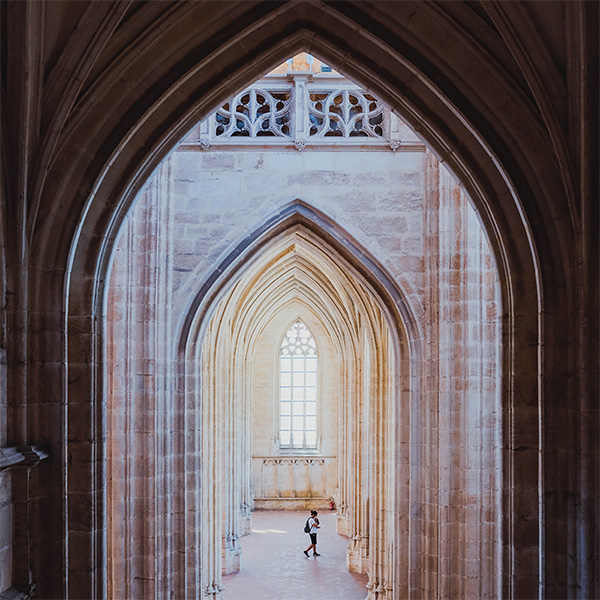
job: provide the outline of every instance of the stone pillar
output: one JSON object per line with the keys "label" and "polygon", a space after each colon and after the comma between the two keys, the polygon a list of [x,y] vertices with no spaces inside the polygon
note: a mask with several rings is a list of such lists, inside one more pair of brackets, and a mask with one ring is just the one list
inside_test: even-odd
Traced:
{"label": "stone pillar", "polygon": [[499,286],[490,248],[475,213],[458,185],[432,156],[427,154],[425,229],[425,359],[419,399],[411,408],[411,507],[409,591],[405,594],[420,597],[454,596],[475,597],[493,597],[499,593],[500,572],[498,551],[500,515],[499,469],[500,465],[499,415],[500,391],[499,384],[500,314],[498,300]]}
{"label": "stone pillar", "polygon": [[392,600],[394,588],[393,575],[393,512],[394,498],[393,487],[390,483],[394,478],[392,473],[393,465],[389,459],[391,452],[393,456],[394,439],[391,433],[391,424],[394,418],[393,399],[388,386],[394,370],[388,330],[379,313],[374,319],[375,337],[379,342],[374,349],[369,379],[366,380],[371,391],[370,414],[368,436],[372,452],[369,467],[369,563],[368,600]]}
{"label": "stone pillar", "polygon": [[370,353],[369,344],[363,331],[360,342],[362,354],[356,373],[354,384],[353,402],[349,403],[352,408],[350,420],[352,434],[350,440],[351,455],[352,459],[350,484],[351,488],[349,507],[350,521],[349,536],[350,540],[347,557],[347,566],[349,570],[361,573],[367,572],[369,557],[369,513],[368,509],[371,451],[369,436],[370,432],[369,405],[371,401],[370,378]]}
{"label": "stone pillar", "polygon": [[222,480],[223,492],[223,573],[227,574],[239,571],[241,550],[239,545],[240,531],[240,507],[241,501],[240,468],[242,463],[240,435],[243,427],[242,400],[239,393],[239,378],[240,370],[236,360],[235,348],[232,343],[231,320],[223,318],[222,311],[218,311],[214,318],[217,324],[219,332],[216,338],[212,336],[205,341],[205,345],[215,343],[218,349],[217,354],[219,361],[217,371],[220,375],[220,381],[214,395],[209,394],[208,398],[222,406],[223,412],[222,434],[223,472]]}
{"label": "stone pillar", "polygon": [[248,374],[246,369],[242,369],[239,391],[241,395],[242,407],[242,426],[239,432],[240,440],[240,466],[239,471],[240,483],[240,502],[239,506],[240,518],[240,527],[239,532],[240,536],[248,535],[251,531],[252,521],[252,511],[254,508],[254,498],[253,487],[251,477],[251,436],[250,415],[251,391]]}
{"label": "stone pillar", "polygon": [[446,171],[440,173],[439,222],[439,264],[438,281],[439,311],[437,325],[439,400],[439,425],[438,460],[439,478],[437,586],[436,594],[441,596],[494,597],[499,591],[498,551],[500,514],[498,481],[500,462],[500,449],[498,432],[499,390],[497,378],[499,346],[499,313],[496,301],[498,286],[493,268],[491,253],[476,216],[458,186]]}
{"label": "stone pillar", "polygon": [[425,283],[424,305],[426,312],[424,332],[423,364],[420,371],[423,375],[420,388],[421,396],[411,409],[411,427],[413,442],[411,446],[411,494],[410,593],[418,597],[435,597],[437,593],[439,558],[438,546],[439,542],[439,463],[440,377],[439,363],[440,341],[440,272],[443,268],[440,264],[440,203],[439,162],[427,151],[425,163],[425,203],[423,220],[425,257],[424,271]]}
{"label": "stone pillar", "polygon": [[168,597],[174,589],[183,589],[182,567],[175,562],[181,548],[179,516],[182,512],[181,477],[183,471],[181,458],[177,456],[174,432],[181,432],[181,427],[178,423],[178,404],[175,400],[176,382],[174,370],[174,326],[172,282],[173,273],[174,221],[171,199],[173,188],[172,161],[166,161],[155,177],[157,187],[155,241],[156,267],[154,297],[156,316],[150,338],[155,340],[154,349],[155,372],[154,378],[155,417],[154,451],[156,455],[155,462],[154,510],[156,526],[154,544],[155,558],[154,563],[156,592],[158,597]]}
{"label": "stone pillar", "polygon": [[349,436],[351,435],[351,424],[353,388],[354,361],[349,352],[343,363],[341,377],[342,381],[340,388],[342,396],[339,403],[340,408],[338,413],[339,431],[338,445],[339,450],[338,471],[338,499],[336,529],[338,534],[348,536],[350,535],[350,520],[349,501],[351,486],[350,482],[351,476],[352,457],[350,450],[352,446]]}
{"label": "stone pillar", "polygon": [[[201,566],[203,595],[221,600],[224,587],[222,581],[223,515],[223,466],[222,439],[223,429],[223,408],[219,392],[222,381],[222,374],[219,370],[218,351],[214,344],[204,342],[202,353],[202,473],[202,506],[201,511],[202,549]],[[218,322],[212,321],[205,337],[215,339]]]}
{"label": "stone pillar", "polygon": [[308,71],[295,71],[287,76],[293,77],[294,89],[295,114],[294,125],[294,141],[298,149],[301,150],[305,147],[309,134],[308,99],[308,92],[306,84],[313,79],[312,72]]}
{"label": "stone pillar", "polygon": [[[250,408],[251,399],[250,392],[249,376],[247,369],[238,364],[238,371],[239,375],[236,379],[237,387],[235,392],[239,395],[241,406],[238,434],[239,440],[239,467],[237,471],[239,490],[239,536],[247,535],[251,532],[252,518],[252,511],[254,507],[254,500],[251,476],[251,441]],[[245,364],[244,360],[240,361]]]}
{"label": "stone pillar", "polygon": [[161,595],[182,584],[180,569],[174,566],[181,498],[173,492],[178,489],[177,478],[181,471],[181,463],[176,463],[174,435],[177,417],[174,397],[172,310],[172,214],[168,199],[172,182],[169,160],[161,168],[142,194],[127,222],[116,252],[107,304],[107,353],[108,375],[107,443],[108,477],[107,503],[108,509],[108,596],[115,598],[143,597]]}

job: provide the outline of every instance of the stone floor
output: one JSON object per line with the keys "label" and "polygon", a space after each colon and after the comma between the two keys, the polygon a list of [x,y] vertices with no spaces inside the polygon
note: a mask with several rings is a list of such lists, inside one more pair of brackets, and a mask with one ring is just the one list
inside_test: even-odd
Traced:
{"label": "stone floor", "polygon": [[366,589],[367,577],[347,572],[345,564],[347,538],[337,535],[335,529],[335,514],[323,511],[319,516],[321,524],[318,547],[321,556],[306,558],[302,552],[310,544],[308,535],[303,532],[304,524],[309,515],[307,511],[254,511],[252,534],[241,539],[242,551],[242,568],[238,573],[224,577],[224,600],[364,600],[367,594]]}

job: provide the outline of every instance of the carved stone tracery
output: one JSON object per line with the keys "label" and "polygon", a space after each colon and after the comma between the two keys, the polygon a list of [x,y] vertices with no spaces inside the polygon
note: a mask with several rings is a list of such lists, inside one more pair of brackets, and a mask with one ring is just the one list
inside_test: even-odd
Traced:
{"label": "carved stone tracery", "polygon": [[382,102],[370,94],[364,93],[357,89],[340,89],[328,92],[316,92],[310,93],[308,105],[308,109],[311,126],[309,135],[317,137],[339,137],[343,138],[356,137],[384,137],[384,106]]}
{"label": "carved stone tracery", "polygon": [[214,123],[213,136],[218,137],[244,137],[255,138],[264,136],[271,137],[290,137],[290,123],[292,116],[292,90],[272,91],[251,87],[239,93],[217,110],[214,116]]}
{"label": "carved stone tracery", "polygon": [[373,94],[363,90],[338,74],[322,73],[318,75],[293,69],[285,74],[270,74],[258,83],[250,86],[229,99],[188,134],[182,144],[197,146],[202,150],[231,144],[290,145],[300,151],[329,144],[368,144],[396,150],[404,146],[411,147],[422,144],[415,134]]}

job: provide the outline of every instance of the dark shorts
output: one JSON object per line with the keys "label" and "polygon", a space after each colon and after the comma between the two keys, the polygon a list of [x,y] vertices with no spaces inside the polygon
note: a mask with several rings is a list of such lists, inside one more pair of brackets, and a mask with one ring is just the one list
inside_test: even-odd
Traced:
{"label": "dark shorts", "polygon": [[310,533],[311,544],[317,544],[317,534],[315,533]]}

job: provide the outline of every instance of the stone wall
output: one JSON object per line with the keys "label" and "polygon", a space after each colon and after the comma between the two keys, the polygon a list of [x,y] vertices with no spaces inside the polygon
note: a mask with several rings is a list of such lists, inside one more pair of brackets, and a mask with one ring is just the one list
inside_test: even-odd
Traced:
{"label": "stone wall", "polygon": [[[175,152],[168,161],[173,173],[173,192],[169,199],[177,225],[172,252],[175,260],[173,282],[175,314],[183,310],[191,290],[205,281],[236,244],[282,207],[298,198],[329,216],[380,261],[410,296],[423,287],[423,209],[426,153],[422,147],[420,151],[374,151],[368,163],[364,152],[264,150],[218,151],[202,151],[198,145],[187,150]],[[423,310],[417,301],[414,308],[421,316]]]}

